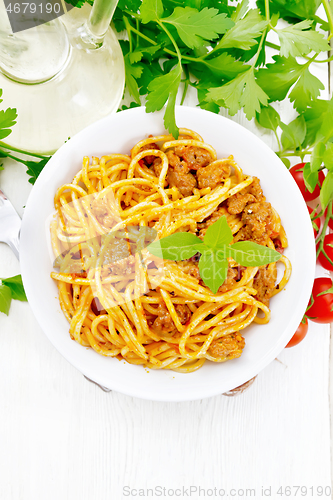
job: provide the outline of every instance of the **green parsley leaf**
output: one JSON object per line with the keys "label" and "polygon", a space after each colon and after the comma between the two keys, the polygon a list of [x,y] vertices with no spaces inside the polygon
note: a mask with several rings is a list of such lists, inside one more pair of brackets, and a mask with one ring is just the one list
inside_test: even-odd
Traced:
{"label": "green parsley leaf", "polygon": [[316,52],[326,51],[330,51],[330,46],[321,33],[313,30],[308,30],[312,25],[312,21],[306,20],[291,26],[281,29],[277,31],[281,45],[281,49],[280,52],[281,56],[287,57],[291,56],[294,57],[301,56],[308,53],[313,50]]}
{"label": "green parsley leaf", "polygon": [[[132,97],[133,96],[137,104],[141,104],[140,97],[138,89],[138,84],[136,79],[140,78],[142,73],[143,69],[141,65],[135,65],[134,62],[131,62],[131,55],[133,56],[133,52],[132,54],[126,54],[124,58],[125,66],[125,71],[126,87]],[[132,61],[136,59],[132,57]]]}
{"label": "green parsley leaf", "polygon": [[309,162],[307,162],[304,167],[303,171],[303,175],[304,181],[306,187],[312,194],[315,188],[318,183],[318,171],[312,172],[311,171],[311,166]]}
{"label": "green parsley leaf", "polygon": [[81,8],[86,2],[86,0],[66,0],[65,3],[70,5],[74,7]]}
{"label": "green parsley leaf", "polygon": [[128,57],[128,61],[131,65],[136,63],[140,61],[143,57],[143,52],[138,50],[139,51],[134,51],[127,54],[126,54]]}
{"label": "green parsley leaf", "polygon": [[312,102],[309,108],[305,111],[303,115],[306,122],[307,131],[306,136],[302,145],[303,147],[312,146],[316,141],[316,137],[322,125],[329,117],[332,112],[328,105],[330,101],[318,99]]}
{"label": "green parsley leaf", "polygon": [[323,156],[323,160],[325,167],[329,170],[333,170],[333,145],[332,143],[328,143],[326,147],[326,151],[325,151]]}
{"label": "green parsley leaf", "polygon": [[232,13],[231,18],[235,23],[242,19],[244,17],[248,10],[249,6],[249,1],[247,0],[242,0],[237,6],[234,12]]}
{"label": "green parsley leaf", "polygon": [[291,165],[291,163],[289,159],[285,157],[280,157],[281,160],[285,166],[289,169]]}
{"label": "green parsley leaf", "polygon": [[[15,156],[10,152],[9,152],[4,149],[0,149],[0,158],[9,157],[23,164],[28,168],[27,173],[31,177],[28,181],[32,184],[34,184],[38,176],[44,167],[51,157],[45,157],[35,161],[24,160]],[[1,147],[11,150],[10,146],[5,145]],[[26,152],[25,154],[32,156],[36,156],[32,153]],[[37,156],[39,158],[41,157],[38,154]],[[23,153],[25,151],[19,151]]]}
{"label": "green parsley leaf", "polygon": [[139,80],[138,79],[138,84],[140,88],[139,94],[144,95],[148,93],[148,87],[152,80],[158,77],[163,75],[163,73],[161,67],[158,62],[155,61],[154,63],[147,65],[143,65],[143,71],[141,76]]}
{"label": "green parsley leaf", "polygon": [[247,15],[236,23],[223,37],[216,46],[216,48],[238,48],[243,50],[247,50],[257,43],[257,39],[266,27],[268,23],[261,16],[258,9],[254,9],[249,11]]}
{"label": "green parsley leaf", "polygon": [[[268,101],[283,100],[288,94],[296,110],[304,116],[307,123],[306,111],[316,102],[323,85],[311,72],[311,60],[301,62],[296,60],[296,55],[305,54],[311,50],[319,51],[328,49],[327,42],[319,31],[323,23],[315,12],[321,0],[269,0],[269,17],[263,0],[255,0],[259,8],[249,8],[249,0],[237,1],[235,7],[228,4],[228,0],[192,0],[182,3],[177,0],[120,0],[113,19],[121,29],[126,28],[129,42],[121,42],[124,56],[129,53],[128,59],[134,70],[127,65],[127,87],[138,103],[138,97],[147,94],[148,109],[157,107],[160,100],[167,104],[165,124],[176,137],[178,133],[173,110],[180,79],[178,68],[182,65],[186,68],[184,96],[189,85],[197,87],[199,104],[203,108],[218,113],[220,106],[227,106],[233,115],[242,107],[250,120],[257,112],[257,121],[276,131],[277,116],[271,110],[260,112],[260,107],[267,107]],[[277,31],[281,40],[281,54],[274,57],[274,64],[265,64],[267,48],[266,36],[269,30]],[[175,83],[166,98],[163,89],[159,98],[153,91],[163,83],[170,84],[169,72]],[[314,134],[311,119],[302,148]],[[280,17],[288,19],[289,27],[276,29]],[[215,100],[210,93],[215,87],[217,94]],[[225,24],[234,22],[233,26],[227,29]],[[137,77],[140,66],[143,61],[141,75]],[[321,140],[317,137],[310,146]],[[157,80],[165,76],[168,80]],[[268,28],[268,16],[271,22]]]}
{"label": "green parsley leaf", "polygon": [[225,215],[221,216],[215,223],[208,227],[204,237],[204,242],[207,247],[214,249],[223,248],[224,245],[228,245],[232,241],[233,237],[231,230],[229,226]]}
{"label": "green parsley leaf", "polygon": [[146,102],[146,112],[153,112],[161,109],[168,99],[167,109],[165,113],[164,122],[165,126],[172,134],[176,138],[178,138],[179,131],[175,121],[174,106],[181,77],[181,66],[179,62],[173,70],[166,74],[156,78],[148,85],[148,94]]}
{"label": "green parsley leaf", "polygon": [[170,93],[168,101],[164,115],[164,123],[165,129],[169,131],[173,136],[173,137],[178,138],[179,134],[179,129],[176,123],[175,118],[175,108],[178,86],[177,89],[175,87]]}
{"label": "green parsley leaf", "polygon": [[173,70],[168,73],[163,75],[156,78],[149,84],[148,89],[148,94],[147,98],[146,107],[147,112],[153,112],[161,109],[164,105],[169,97],[170,93],[176,89],[177,92],[180,80],[181,74],[181,68],[180,64],[178,64]]}
{"label": "green parsley leaf", "polygon": [[200,95],[204,93],[203,92],[198,90],[198,94],[199,106],[201,109],[207,110],[213,113],[218,114],[219,114],[220,110],[220,106],[212,102],[208,102],[203,98],[206,96],[200,97]]}
{"label": "green parsley leaf", "polygon": [[27,301],[27,298],[24,289],[21,275],[17,275],[12,277],[4,279],[1,280],[3,285],[6,285],[11,291],[11,295],[13,299],[23,301]]}
{"label": "green parsley leaf", "polygon": [[317,98],[320,94],[320,90],[324,90],[325,86],[318,78],[311,74],[307,67],[302,73],[296,84],[290,93],[289,98],[292,103],[294,100],[294,108],[296,108],[298,112],[302,112],[310,105],[311,101]]}
{"label": "green parsley leaf", "polygon": [[282,123],[281,121],[280,126],[282,130],[281,139],[281,143],[284,149],[284,150],[293,149],[295,150],[298,146],[298,145],[291,129],[289,125]]}
{"label": "green parsley leaf", "polygon": [[273,13],[271,17],[270,23],[273,28],[275,28],[280,17],[279,13]]}
{"label": "green parsley leaf", "polygon": [[287,95],[291,86],[296,83],[295,87],[290,94],[290,100],[295,102],[294,107],[299,111],[305,110],[312,100],[317,98],[320,93],[320,89],[324,88],[323,84],[313,75],[309,71],[306,64],[302,65],[298,64],[296,60],[292,58],[287,59],[279,56],[274,56],[275,63],[271,64],[267,64],[267,67],[258,71],[257,76],[257,81],[272,101],[279,100],[283,100]]}
{"label": "green parsley leaf", "polygon": [[143,23],[145,24],[160,18],[163,14],[164,9],[163,6],[162,0],[143,0],[140,9],[141,18]]}
{"label": "green parsley leaf", "polygon": [[[279,17],[282,17],[288,21],[292,18],[309,19],[313,19],[318,8],[322,1],[320,0],[271,0],[270,3],[270,12],[273,14],[279,13]],[[262,12],[265,12],[265,4],[264,0],[257,0],[257,4],[260,8]]]}
{"label": "green parsley leaf", "polygon": [[130,109],[137,107],[140,107],[140,105],[136,102],[132,101],[129,105],[122,105],[120,109],[119,107],[117,111],[118,112],[125,110]]}
{"label": "green parsley leaf", "polygon": [[126,10],[131,10],[135,12],[139,9],[141,2],[141,0],[119,0],[118,5],[119,8],[123,10],[128,9]]}
{"label": "green parsley leaf", "polygon": [[260,112],[256,112],[256,120],[259,125],[270,130],[275,131],[279,125],[281,120],[280,121],[280,117],[279,113],[271,106],[269,105],[261,108]]}
{"label": "green parsley leaf", "polygon": [[199,262],[199,269],[200,275],[203,281],[208,288],[215,294],[217,293],[219,288],[223,283],[227,277],[228,267],[228,262],[223,256],[221,257],[218,252],[207,251],[201,255]]}
{"label": "green parsley leaf", "polygon": [[36,181],[39,175],[48,161],[49,161],[50,157],[46,157],[37,162],[33,161],[23,161],[21,160],[28,168],[26,173],[30,176],[29,181],[29,183],[34,184]]}
{"label": "green parsley leaf", "polygon": [[[1,140],[8,136],[11,132],[11,127],[16,124],[17,113],[15,108],[8,108],[6,111],[2,110],[0,112],[0,140]],[[1,90],[0,97],[2,93],[2,91]]]}
{"label": "green parsley leaf", "polygon": [[159,50],[161,49],[161,44],[157,44],[149,47],[140,47],[140,49],[134,51],[129,53],[129,60],[131,64],[134,64],[140,61],[144,58],[151,60],[152,56]]}
{"label": "green parsley leaf", "polygon": [[267,64],[266,68],[260,69],[257,73],[257,81],[261,88],[262,88],[272,101],[281,101],[286,97],[290,88],[298,79],[303,69],[302,65],[298,64],[295,59],[291,58],[287,59],[280,56],[273,56],[274,61],[276,62]]}
{"label": "green parsley leaf", "polygon": [[272,262],[278,261],[281,257],[280,253],[272,249],[258,244],[251,241],[240,241],[235,243],[228,248],[229,256],[233,258],[237,263],[243,266],[249,267],[253,267],[266,265]]}
{"label": "green parsley leaf", "polygon": [[319,0],[293,0],[291,3],[290,0],[278,0],[278,3],[283,3],[284,5],[291,13],[303,18],[313,18],[315,15],[318,8],[322,2]]}
{"label": "green parsley leaf", "polygon": [[0,312],[2,312],[7,315],[8,315],[11,303],[12,297],[11,290],[8,286],[1,284],[0,287]]}
{"label": "green parsley leaf", "polygon": [[320,192],[320,200],[322,209],[324,210],[332,199],[333,199],[333,171],[329,170],[323,182]]}
{"label": "green parsley leaf", "polygon": [[[141,4],[141,0],[119,0],[116,8],[112,18],[112,24],[114,24],[118,33],[122,31],[127,28],[124,23],[124,18],[129,16],[125,14],[125,10],[135,13],[139,10]],[[88,1],[94,1],[90,0]]]}
{"label": "green parsley leaf", "polygon": [[268,102],[268,96],[256,82],[252,68],[233,80],[223,86],[209,89],[206,99],[208,101],[213,101],[222,106],[229,108],[230,114],[233,115],[243,107],[248,120],[252,119],[261,108],[261,104],[266,106]]}
{"label": "green parsley leaf", "polygon": [[306,134],[306,123],[303,115],[299,115],[298,117],[287,125],[280,121],[280,126],[282,129],[281,141],[282,145],[285,150],[292,149],[296,150],[296,149],[301,147],[301,145],[305,138]]}
{"label": "green parsley leaf", "polygon": [[234,26],[234,22],[225,15],[227,14],[219,14],[217,9],[213,8],[205,8],[199,11],[190,7],[176,7],[171,16],[162,19],[162,22],[172,24],[177,30],[179,36],[186,45],[192,49],[201,46],[204,40],[213,40],[217,38],[219,34],[225,33],[226,31]]}
{"label": "green parsley leaf", "polygon": [[206,101],[210,102],[212,101],[221,106],[227,107],[229,110],[231,116],[235,115],[241,108],[241,100],[242,94],[244,90],[246,77],[244,79],[244,75],[240,75],[228,83],[222,86],[209,89],[206,96]]}
{"label": "green parsley leaf", "polygon": [[312,152],[310,164],[311,164],[311,171],[313,172],[318,171],[321,166],[326,148],[326,146],[323,142],[319,141],[314,147]]}
{"label": "green parsley leaf", "polygon": [[229,80],[234,79],[239,73],[243,73],[251,67],[249,65],[245,64],[241,61],[236,60],[233,56],[224,52],[222,54],[216,57],[208,59],[202,60],[201,63],[203,63],[205,67],[209,69],[215,77],[220,78],[225,78]]}
{"label": "green parsley leaf", "polygon": [[327,107],[325,114],[321,116],[320,126],[315,138],[316,142],[321,141],[326,142],[331,139],[333,138],[333,98],[328,102]]}
{"label": "green parsley leaf", "polygon": [[198,252],[197,245],[201,246],[205,249],[205,246],[201,239],[191,233],[185,232],[178,232],[163,238],[148,245],[147,249],[151,254],[164,259],[177,261],[180,260],[185,260],[190,258]]}
{"label": "green parsley leaf", "polygon": [[203,109],[216,113],[219,113],[220,109],[220,108],[216,103],[212,102],[207,102],[206,100],[207,90],[198,87],[197,90],[198,99],[200,108]]}

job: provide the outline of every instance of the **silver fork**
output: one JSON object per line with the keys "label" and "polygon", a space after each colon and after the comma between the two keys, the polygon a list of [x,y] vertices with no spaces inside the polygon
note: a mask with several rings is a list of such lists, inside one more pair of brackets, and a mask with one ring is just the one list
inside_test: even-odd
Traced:
{"label": "silver fork", "polygon": [[19,259],[19,237],[21,226],[21,218],[17,213],[13,206],[4,193],[0,189],[0,242],[3,242],[9,245],[12,250],[17,258]]}
{"label": "silver fork", "polygon": [[[0,241],[8,244],[18,259],[19,259],[19,237],[21,226],[21,218],[17,213],[13,206],[4,193],[0,190]],[[111,392],[111,389],[106,388],[95,382],[84,375],[84,376],[88,381],[93,383],[105,392]]]}

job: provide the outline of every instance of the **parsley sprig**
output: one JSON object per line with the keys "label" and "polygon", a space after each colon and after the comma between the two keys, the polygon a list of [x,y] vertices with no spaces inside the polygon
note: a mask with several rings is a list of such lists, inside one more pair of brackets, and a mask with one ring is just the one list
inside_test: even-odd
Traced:
{"label": "parsley sprig", "polygon": [[[270,102],[281,100],[288,96],[298,111],[302,113],[312,101],[316,101],[323,85],[311,72],[311,63],[320,62],[319,53],[329,51],[328,39],[317,28],[328,31],[333,28],[333,17],[327,0],[297,0],[290,2],[283,0],[257,0],[257,8],[249,9],[248,0],[244,0],[231,7],[226,0],[219,2],[212,0],[191,0],[183,7],[171,0],[120,0],[114,16],[114,23],[118,31],[127,30],[128,41],[122,41],[122,47],[125,57],[127,89],[137,105],[141,105],[141,96],[146,95],[146,110],[153,111],[160,109],[167,103],[165,114],[165,126],[177,137],[178,130],[175,122],[174,106],[178,89],[184,82],[183,103],[189,85],[195,87],[198,93],[199,106],[217,113],[221,107],[227,108],[232,116],[242,108],[249,120],[256,115],[266,114],[266,108]],[[328,18],[328,22],[315,15],[320,3],[324,4]],[[274,63],[266,64],[266,47],[275,48]],[[270,32],[275,32],[279,38],[280,46],[268,41]],[[289,25],[282,27],[278,24],[279,19],[287,20]],[[296,61],[300,55],[305,61]]]}
{"label": "parsley sprig", "polygon": [[228,258],[232,258],[240,265],[246,267],[253,267],[266,265],[272,262],[279,260],[281,256],[279,252],[251,241],[242,241],[230,244],[233,239],[233,236],[225,216],[221,216],[217,221],[207,228],[203,241],[194,234],[187,232],[178,232],[156,241],[147,246],[147,250],[152,254],[163,259],[177,261],[186,260],[192,257],[199,252],[201,255],[199,261],[199,270],[201,278],[207,287],[215,294],[226,279],[228,270]]}
{"label": "parsley sprig", "polygon": [[10,278],[4,279],[1,280],[0,289],[0,312],[4,313],[8,315],[12,299],[23,301],[27,301],[27,300],[23,286],[21,275],[17,275]]}

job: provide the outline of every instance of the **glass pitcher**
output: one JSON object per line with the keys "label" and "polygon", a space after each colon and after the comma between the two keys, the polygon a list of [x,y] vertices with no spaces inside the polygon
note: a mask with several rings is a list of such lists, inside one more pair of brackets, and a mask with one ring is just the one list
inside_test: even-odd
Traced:
{"label": "glass pitcher", "polygon": [[74,8],[65,15],[35,27],[13,34],[11,28],[4,3],[0,0],[0,87],[3,91],[2,109],[10,107],[17,108],[18,120],[6,142],[10,145],[28,151],[42,153],[52,153],[77,132],[96,120],[116,111],[123,94],[125,77],[123,56],[118,40],[109,25],[118,0],[95,0],[93,8],[86,4],[80,9]]}

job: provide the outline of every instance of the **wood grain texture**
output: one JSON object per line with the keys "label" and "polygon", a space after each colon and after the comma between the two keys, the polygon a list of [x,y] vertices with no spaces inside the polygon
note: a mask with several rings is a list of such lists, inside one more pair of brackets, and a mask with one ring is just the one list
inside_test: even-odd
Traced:
{"label": "wood grain texture", "polygon": [[276,488],[290,485],[325,486],[330,484],[330,459],[328,389],[329,328],[311,324],[309,335],[300,346],[285,351],[259,375],[252,387],[241,396],[233,398],[222,396],[189,403],[156,403],[128,397],[114,392],[107,394],[86,380],[55,351],[36,324],[27,304],[14,303],[10,317],[0,319],[0,395],[0,439],[1,497],[8,499],[40,499],[59,500],[127,498],[121,494],[124,486],[138,489],[159,486],[171,488],[194,485],[204,488],[255,488],[259,499],[262,486]]}
{"label": "wood grain texture", "polygon": [[[205,488],[243,489],[256,488],[256,498],[261,498],[261,488],[300,485],[309,486],[330,485],[330,443],[328,385],[329,357],[329,327],[311,324],[309,333],[303,344],[284,352],[260,374],[251,388],[241,396],[230,398],[222,396],[196,402],[172,404],[148,402],[114,393],[105,394],[68,364],[48,341],[36,323],[27,304],[13,302],[10,317],[0,316],[0,497],[12,500],[49,499],[79,500],[131,498],[123,495],[123,488],[127,486],[133,489],[161,487],[174,488],[194,486]],[[13,200],[17,210],[22,212],[23,201],[29,186],[20,166],[6,164],[5,171],[0,174],[1,186]],[[0,245],[0,276],[8,276],[19,272],[19,264],[5,245]]]}

